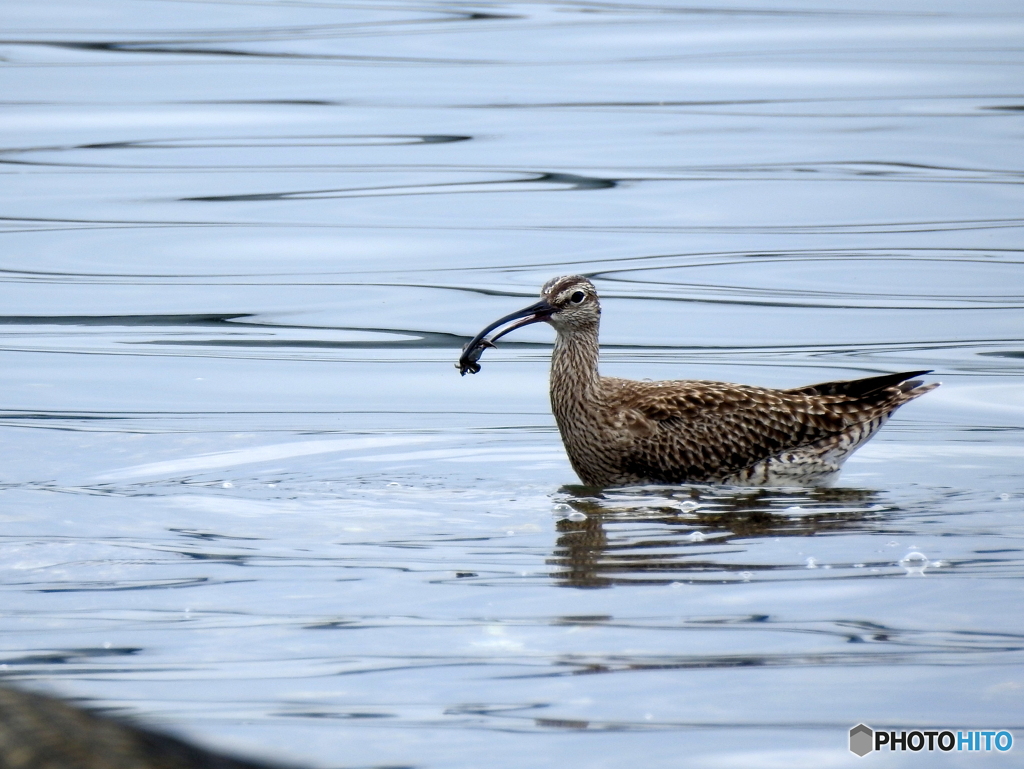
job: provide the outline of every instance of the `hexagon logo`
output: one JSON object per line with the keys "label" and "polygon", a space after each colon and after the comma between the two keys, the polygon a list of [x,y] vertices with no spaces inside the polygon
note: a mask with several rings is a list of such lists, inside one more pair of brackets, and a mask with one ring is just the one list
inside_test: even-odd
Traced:
{"label": "hexagon logo", "polygon": [[849,750],[858,756],[863,757],[873,750],[873,730],[865,724],[861,723],[851,729],[849,733]]}

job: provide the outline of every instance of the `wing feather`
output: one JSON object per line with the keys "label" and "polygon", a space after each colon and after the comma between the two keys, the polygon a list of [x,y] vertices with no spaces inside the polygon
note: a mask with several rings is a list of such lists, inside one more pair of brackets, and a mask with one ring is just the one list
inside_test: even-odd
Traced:
{"label": "wing feather", "polygon": [[725,477],[767,458],[836,436],[860,423],[889,413],[909,397],[898,385],[909,375],[902,378],[887,377],[843,388],[844,383],[829,383],[792,390],[781,390],[703,381],[640,382],[631,380],[609,380],[609,405],[620,415],[633,437],[626,459],[627,469],[641,477],[671,477],[701,480]]}

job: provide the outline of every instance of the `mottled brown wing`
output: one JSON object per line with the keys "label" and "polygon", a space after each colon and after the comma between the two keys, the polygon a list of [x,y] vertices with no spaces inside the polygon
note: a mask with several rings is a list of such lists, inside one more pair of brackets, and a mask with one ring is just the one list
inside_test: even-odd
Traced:
{"label": "mottled brown wing", "polygon": [[862,402],[843,396],[814,396],[784,391],[711,382],[639,382],[617,380],[623,384],[615,389],[615,404],[635,438],[627,460],[628,470],[642,477],[698,481],[724,477],[764,459],[835,435],[876,414],[880,404]]}

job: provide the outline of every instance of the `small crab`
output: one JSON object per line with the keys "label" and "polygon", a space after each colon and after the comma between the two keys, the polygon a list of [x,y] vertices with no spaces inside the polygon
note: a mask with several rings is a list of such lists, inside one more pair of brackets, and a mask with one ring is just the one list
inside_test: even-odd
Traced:
{"label": "small crab", "polygon": [[486,348],[495,348],[497,346],[486,340],[480,340],[475,343],[468,343],[464,346],[462,354],[456,366],[460,371],[463,376],[467,373],[475,374],[481,370],[481,366],[478,361]]}

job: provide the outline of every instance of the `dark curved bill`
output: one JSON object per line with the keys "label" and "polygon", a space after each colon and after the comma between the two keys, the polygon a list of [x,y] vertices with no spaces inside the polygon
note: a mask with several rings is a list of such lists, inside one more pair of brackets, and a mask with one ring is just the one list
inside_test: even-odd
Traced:
{"label": "dark curved bill", "polygon": [[[462,375],[469,373],[478,373],[481,367],[478,361],[485,348],[494,346],[494,342],[513,330],[530,324],[548,320],[557,308],[542,300],[530,306],[501,318],[486,327],[464,346],[461,357],[456,365]],[[489,339],[484,339],[489,333],[510,322],[509,325]]]}

